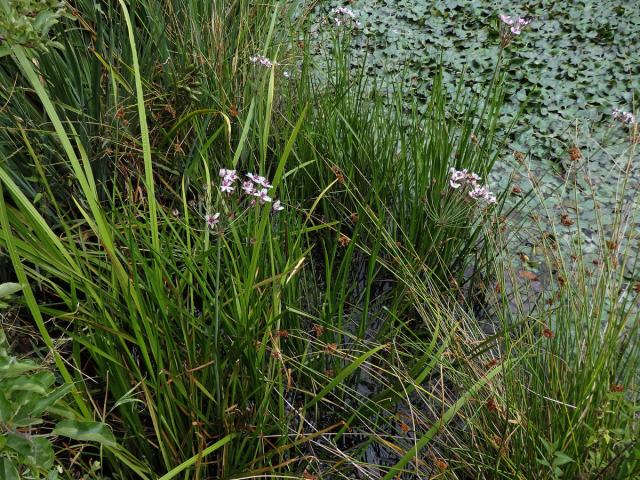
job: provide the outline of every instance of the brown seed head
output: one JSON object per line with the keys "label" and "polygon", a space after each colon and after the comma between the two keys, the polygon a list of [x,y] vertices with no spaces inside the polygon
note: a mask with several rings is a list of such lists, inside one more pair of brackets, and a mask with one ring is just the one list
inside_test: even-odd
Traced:
{"label": "brown seed head", "polygon": [[337,348],[337,344],[335,343],[328,343],[324,349],[325,353],[330,354],[336,352]]}
{"label": "brown seed head", "polygon": [[436,466],[439,470],[443,471],[447,469],[448,467],[448,463],[442,459],[440,458],[436,458],[435,461]]}
{"label": "brown seed head", "polygon": [[495,358],[494,358],[485,363],[485,367],[486,369],[490,369],[497,365],[499,363],[499,359]]}
{"label": "brown seed head", "polygon": [[561,221],[562,225],[566,226],[570,226],[574,224],[574,221],[570,218],[568,214],[562,214],[561,217]]}
{"label": "brown seed head", "polygon": [[349,237],[344,234],[341,233],[339,237],[338,242],[342,248],[348,246],[351,240]]}
{"label": "brown seed head", "polygon": [[576,146],[574,146],[570,148],[569,147],[568,151],[570,158],[571,161],[576,161],[582,158],[581,150]]}
{"label": "brown seed head", "polygon": [[337,165],[332,165],[331,169],[339,183],[344,184],[345,183],[345,179],[344,175],[342,171]]}

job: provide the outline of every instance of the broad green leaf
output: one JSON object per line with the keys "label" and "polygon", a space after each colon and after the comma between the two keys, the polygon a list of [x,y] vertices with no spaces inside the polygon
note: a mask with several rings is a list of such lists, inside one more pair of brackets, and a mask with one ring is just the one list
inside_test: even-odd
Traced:
{"label": "broad green leaf", "polygon": [[35,403],[30,403],[29,407],[32,415],[36,416],[42,414],[57,403],[61,399],[71,391],[72,387],[71,385],[64,385],[50,393],[47,396],[37,400]]}
{"label": "broad green leaf", "polygon": [[41,395],[45,395],[49,393],[49,390],[55,382],[55,376],[50,371],[40,371],[27,376],[23,376],[6,380],[6,390],[10,392],[15,391],[32,392]]}
{"label": "broad green leaf", "polygon": [[52,447],[48,440],[44,437],[31,437],[31,451],[28,460],[33,466],[44,470],[48,470],[53,466],[54,458],[54,452]]}
{"label": "broad green leaf", "polygon": [[27,438],[22,435],[18,435],[14,433],[10,433],[6,435],[6,441],[5,448],[9,449],[21,456],[25,458],[29,456],[31,449],[31,445]]}
{"label": "broad green leaf", "polygon": [[45,421],[41,418],[32,416],[24,406],[15,414],[12,420],[13,426],[17,428],[24,428],[29,427],[41,424]]}
{"label": "broad green leaf", "polygon": [[[0,390],[0,424],[7,424],[11,419],[14,413],[14,409],[8,399],[7,399],[3,390]],[[0,382],[0,388],[2,388],[2,384]]]}
{"label": "broad green leaf", "polygon": [[8,282],[0,284],[0,298],[3,298],[7,296],[18,292],[22,290],[22,285],[18,283],[11,282]]}
{"label": "broad green leaf", "polygon": [[36,436],[28,437],[21,435],[11,433],[6,436],[6,448],[10,449],[21,457],[22,462],[33,467],[48,469],[53,465],[54,455],[52,447],[46,438],[41,436]]}
{"label": "broad green leaf", "polygon": [[12,463],[10,459],[0,457],[0,477],[4,480],[20,480],[20,478],[16,466]]}
{"label": "broad green leaf", "polygon": [[563,452],[556,452],[555,455],[556,459],[555,457],[553,464],[558,466],[573,462],[574,462],[574,460]]}
{"label": "broad green leaf", "polygon": [[57,424],[52,433],[54,435],[64,436],[78,441],[97,442],[105,446],[115,447],[117,444],[114,436],[110,429],[105,424],[98,422],[88,421],[63,420]]}
{"label": "broad green leaf", "polygon": [[19,361],[14,357],[0,357],[0,379],[15,377],[24,374],[24,373],[38,368],[38,365],[31,361]]}

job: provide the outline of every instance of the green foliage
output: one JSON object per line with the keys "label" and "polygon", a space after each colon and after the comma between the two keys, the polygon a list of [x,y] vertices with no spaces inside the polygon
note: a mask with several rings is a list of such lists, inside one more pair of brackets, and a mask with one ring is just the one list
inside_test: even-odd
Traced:
{"label": "green foliage", "polygon": [[49,39],[48,36],[50,31],[56,24],[65,11],[65,3],[58,0],[45,0],[41,1],[27,0],[1,0],[0,5],[0,56],[8,54],[11,47],[17,45],[46,51],[49,47],[60,47],[61,44]]}
{"label": "green foliage", "polygon": [[[110,471],[126,478],[133,468],[139,476],[190,473],[214,477],[263,472],[290,472],[297,468],[289,459],[306,456],[312,442],[321,441],[330,460],[346,432],[325,439],[322,432],[343,429],[342,417],[350,417],[350,428],[363,434],[353,455],[338,470],[348,477],[363,463],[372,442],[397,456],[366,422],[370,414],[396,429],[395,402],[411,403],[403,394],[408,389],[427,401],[419,384],[439,368],[449,369],[450,362],[442,357],[443,328],[431,316],[441,300],[431,287],[431,268],[448,269],[458,250],[443,261],[429,262],[434,243],[419,236],[423,224],[430,221],[417,197],[433,180],[446,186],[454,149],[459,153],[457,166],[488,172],[487,153],[475,154],[469,148],[470,136],[492,122],[470,109],[448,137],[444,129],[427,144],[421,142],[423,123],[404,127],[400,114],[377,150],[363,151],[358,145],[374,144],[385,130],[380,104],[369,110],[364,90],[329,108],[330,98],[341,100],[344,86],[311,84],[304,74],[286,82],[279,67],[268,70],[249,64],[254,51],[270,52],[269,39],[286,49],[273,34],[281,9],[255,10],[242,2],[235,11],[215,2],[200,20],[223,11],[230,31],[252,32],[246,43],[219,54],[241,66],[228,74],[204,63],[211,86],[189,96],[174,119],[140,115],[146,109],[154,112],[154,99],[174,81],[184,81],[184,71],[165,78],[154,77],[157,57],[149,57],[145,31],[135,25],[141,10],[130,9],[131,32],[120,29],[121,11],[110,11],[120,38],[103,48],[110,93],[98,99],[109,106],[113,95],[129,106],[125,137],[105,124],[93,126],[109,142],[125,138],[139,147],[122,176],[117,161],[111,181],[94,162],[96,149],[72,119],[95,84],[90,82],[67,89],[55,89],[72,51],[88,66],[96,59],[78,47],[40,57],[37,70],[31,52],[15,47],[8,67],[22,82],[7,111],[17,114],[28,90],[37,96],[24,118],[45,117],[51,131],[26,131],[7,113],[3,118],[10,127],[4,132],[18,148],[10,163],[25,157],[33,166],[34,178],[4,165],[0,170],[5,199],[0,209],[3,230],[0,235],[20,282],[29,285],[24,302],[50,349],[59,335],[72,338],[71,360],[79,371],[87,365],[106,383],[96,386],[69,370],[58,356],[58,368],[68,384],[83,386],[74,398],[79,408],[88,409],[85,397],[106,399],[107,417],[134,461],[115,448],[103,430],[60,425],[53,431],[83,440],[101,440],[108,453]],[[216,178],[220,167],[267,174],[286,209],[279,213],[219,191]],[[338,159],[350,182],[337,201],[359,212],[346,256],[337,251],[334,194],[338,187],[330,161]],[[362,182],[368,160],[377,157],[391,167],[399,143],[391,136],[403,131],[402,174],[394,179],[397,191],[388,211],[383,199],[393,190],[379,180],[371,193]],[[371,382],[379,400],[358,399],[359,382],[376,367],[389,371]],[[472,397],[461,392],[424,415],[448,411],[444,424]],[[435,90],[432,127],[448,120],[440,90]],[[355,290],[350,282],[364,257],[368,265],[364,293]],[[172,44],[168,51],[183,51],[183,34],[173,36],[164,31],[153,41]],[[423,447],[437,441],[425,418],[416,428]],[[407,227],[413,230],[404,248],[414,253],[403,259],[394,240]],[[410,199],[417,221],[394,224],[406,206],[404,199]],[[144,10],[159,23],[176,21],[173,11]],[[411,333],[413,321],[428,325],[425,345]],[[364,342],[361,337],[379,322],[383,325],[378,342]],[[375,293],[380,282],[400,284],[393,295]],[[326,417],[324,411],[337,401],[348,402],[343,412]],[[401,443],[407,452],[399,471],[413,458],[411,437]],[[397,339],[396,358],[386,359],[387,339]],[[369,111],[375,128],[367,129],[357,115]],[[51,141],[57,163],[49,162],[42,150]],[[468,243],[466,228],[446,233]],[[197,44],[203,57],[210,52],[209,38]],[[207,226],[206,217],[220,212],[219,224]],[[390,236],[373,233],[384,225],[393,225]],[[229,102],[244,102],[241,112],[231,113]],[[307,414],[316,419],[317,428],[304,427]],[[316,324],[327,332],[313,337],[308,332]],[[59,184],[68,183],[71,194],[59,195]],[[345,126],[358,132],[343,143]],[[139,48],[129,68],[122,59]],[[475,220],[474,213],[461,203],[464,216]],[[415,170],[421,181],[412,187],[410,177]],[[82,115],[101,114],[102,104]],[[420,159],[410,156],[412,146],[419,147]],[[68,33],[67,42],[79,41],[75,33]],[[183,54],[175,55],[174,66],[184,60]],[[359,316],[356,336],[351,322]],[[284,57],[283,64],[299,61]]]}
{"label": "green foliage", "polygon": [[16,293],[22,290],[22,285],[12,282],[8,282],[0,284],[0,310],[9,306],[5,303],[3,301],[6,297],[10,297],[11,295]]}
{"label": "green foliage", "polygon": [[551,444],[542,438],[540,438],[544,448],[537,460],[539,464],[548,469],[547,475],[554,480],[561,479],[564,475],[562,466],[575,461],[573,459],[561,451],[558,450],[558,445],[555,443]]}
{"label": "green foliage", "polygon": [[[55,456],[51,437],[62,436],[82,442],[93,442],[105,445],[116,446],[113,435],[106,425],[98,422],[82,422],[75,420],[73,411],[63,402],[71,389],[71,385],[55,386],[55,375],[32,360],[20,360],[8,353],[8,346],[4,331],[0,328],[0,470],[3,474],[2,478],[7,480],[39,478],[56,479],[59,472],[54,467]],[[54,417],[68,417],[55,423]],[[45,433],[49,426],[53,426],[53,431]]]}

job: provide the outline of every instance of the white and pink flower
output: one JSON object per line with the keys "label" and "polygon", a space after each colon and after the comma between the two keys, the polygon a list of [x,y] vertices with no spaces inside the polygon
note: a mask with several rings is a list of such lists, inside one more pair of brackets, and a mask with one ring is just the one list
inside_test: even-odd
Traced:
{"label": "white and pink flower", "polygon": [[616,120],[628,125],[633,125],[631,124],[637,123],[637,119],[633,113],[624,111],[618,109],[614,109],[611,115],[613,120]]}
{"label": "white and pink flower", "polygon": [[277,64],[264,56],[259,54],[256,54],[250,58],[250,61],[255,65],[259,65],[266,68],[270,68]]}
{"label": "white and pink flower", "polygon": [[244,181],[242,184],[242,189],[246,195],[251,195],[254,193],[255,189],[254,183],[251,181]]}
{"label": "white and pink flower", "polygon": [[220,189],[223,193],[227,193],[229,194],[233,193],[234,189],[233,182],[229,180],[225,179],[224,178],[221,184]]}
{"label": "white and pink flower", "polygon": [[233,181],[237,180],[238,176],[237,175],[236,170],[226,169],[222,168],[219,172],[219,176],[222,178],[227,179]]}
{"label": "white and pink flower", "polygon": [[476,200],[483,200],[489,203],[496,203],[496,196],[491,192],[490,192],[486,186],[481,187],[479,186],[474,187],[469,193],[470,197]]}
{"label": "white and pink flower", "polygon": [[330,13],[336,26],[351,25],[359,28],[363,25],[357,20],[357,16],[354,11],[347,7],[337,7],[332,9]]}
{"label": "white and pink flower", "polygon": [[216,226],[219,222],[220,213],[216,213],[212,215],[210,214],[205,215],[205,222],[208,227],[212,229]]}
{"label": "white and pink flower", "polygon": [[253,196],[258,197],[260,201],[261,204],[272,201],[272,198],[268,195],[268,191],[267,188],[263,188],[259,190],[256,190],[253,194]]}
{"label": "white and pink flower", "polygon": [[503,24],[509,27],[510,32],[515,35],[519,35],[524,27],[530,24],[532,22],[522,17],[512,17],[504,14],[500,14],[499,17]]}
{"label": "white and pink flower", "polygon": [[452,167],[449,171],[450,173],[449,185],[454,189],[461,189],[468,191],[468,195],[475,200],[483,200],[491,204],[497,201],[495,194],[489,191],[487,186],[480,186],[481,177],[476,173],[470,172],[466,169],[458,170]]}
{"label": "white and pink flower", "polygon": [[267,189],[272,188],[272,185],[268,183],[268,182],[267,178],[259,175],[256,175],[252,173],[248,173],[247,176],[254,183]]}

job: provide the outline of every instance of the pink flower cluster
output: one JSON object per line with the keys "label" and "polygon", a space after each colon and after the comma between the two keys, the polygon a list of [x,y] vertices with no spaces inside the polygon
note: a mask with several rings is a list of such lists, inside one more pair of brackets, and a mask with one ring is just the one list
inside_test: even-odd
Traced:
{"label": "pink flower cluster", "polygon": [[[267,178],[253,173],[248,173],[245,177],[249,179],[242,182],[241,188],[245,195],[256,197],[260,204],[274,201],[269,195],[269,191],[272,187]],[[221,191],[230,194],[235,190],[235,184],[239,179],[236,170],[223,169],[220,170],[219,174],[222,179],[220,187]],[[273,211],[279,211],[284,209],[278,199],[273,204]]]}
{"label": "pink flower cluster", "polygon": [[234,183],[238,180],[238,176],[235,170],[221,169],[219,173],[222,179],[220,188],[223,193],[231,193],[235,190]]}
{"label": "pink flower cluster", "polygon": [[253,64],[258,65],[259,65],[266,68],[270,68],[277,64],[266,57],[262,55],[258,54],[256,54],[250,58],[250,60]]}
{"label": "pink flower cluster", "polygon": [[457,170],[452,167],[449,171],[451,175],[450,182],[450,186],[455,189],[459,188],[464,185],[469,185],[475,187],[481,178],[477,173],[470,172],[466,169],[461,170]]}
{"label": "pink flower cluster", "polygon": [[510,32],[514,35],[519,35],[524,27],[530,24],[530,20],[526,20],[525,18],[519,17],[513,17],[501,14],[499,16],[501,20],[505,25],[509,27]]}
{"label": "pink flower cluster", "polygon": [[458,170],[452,167],[449,171],[450,173],[450,178],[449,183],[452,189],[458,189],[460,188],[468,190],[468,195],[475,200],[482,200],[490,204],[497,203],[496,195],[493,193],[485,186],[480,186],[481,177],[477,174],[466,169]]}
{"label": "pink flower cluster", "polygon": [[636,123],[636,118],[634,114],[629,112],[622,111],[618,109],[614,109],[611,116],[613,120],[616,120],[628,125],[632,125],[632,124]]}
{"label": "pink flower cluster", "polygon": [[[236,190],[237,182],[241,181],[240,189],[245,196],[253,197],[249,203],[249,207],[256,205],[262,205],[266,203],[272,203],[272,211],[277,212],[285,209],[279,200],[273,200],[268,191],[273,187],[266,177],[249,173],[245,176],[248,180],[242,181],[236,170],[221,168],[219,174],[221,179],[220,188],[221,192],[231,195]],[[220,221],[220,212],[213,214],[206,214],[204,218],[208,228],[213,229]]]}
{"label": "pink flower cluster", "polygon": [[[274,61],[273,61],[266,57],[259,54],[250,57],[250,61],[255,65],[258,65],[265,68],[271,68],[275,66],[277,67],[283,65],[279,63]],[[292,72],[289,70],[283,70],[282,74],[284,78],[288,79],[292,77]]]}
{"label": "pink flower cluster", "polygon": [[346,7],[336,7],[330,12],[333,17],[333,20],[336,26],[349,25],[354,25],[357,27],[362,27],[361,22],[357,21],[356,14],[350,8]]}

